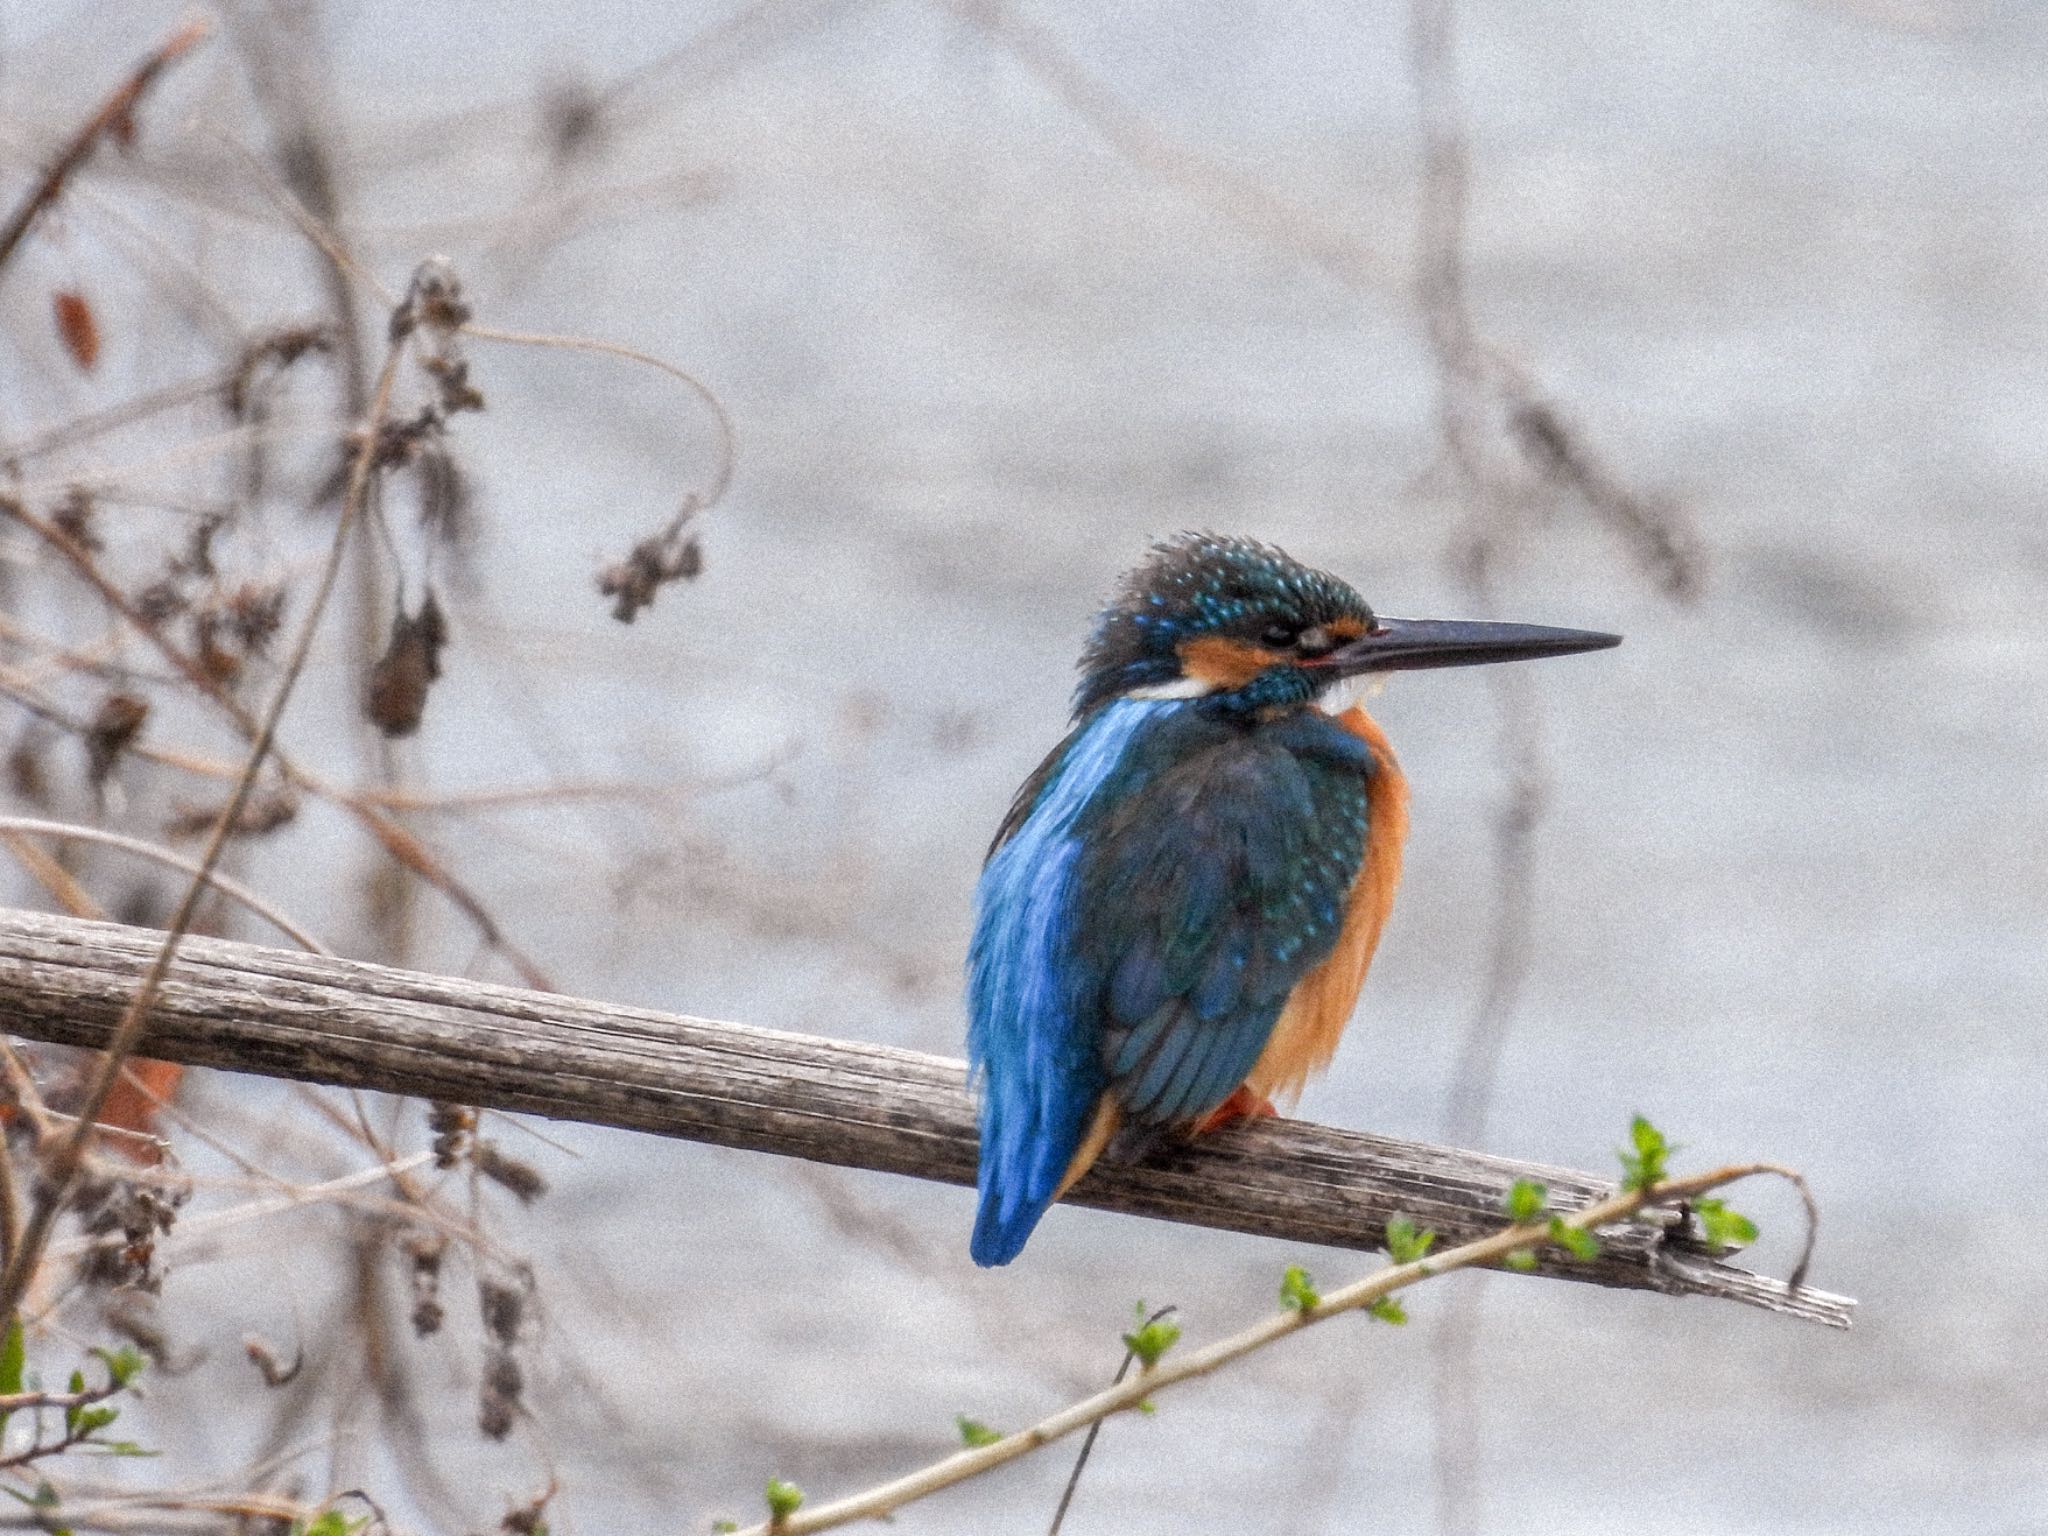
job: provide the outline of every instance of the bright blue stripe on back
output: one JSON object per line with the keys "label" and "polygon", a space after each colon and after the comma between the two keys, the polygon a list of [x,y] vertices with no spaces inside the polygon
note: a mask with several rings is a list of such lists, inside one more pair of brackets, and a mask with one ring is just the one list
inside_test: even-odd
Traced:
{"label": "bright blue stripe on back", "polygon": [[1121,700],[1107,705],[1080,728],[1026,819],[986,865],[976,892],[977,919],[968,966],[969,1060],[982,1082],[979,1207],[970,1250],[977,1263],[996,1266],[1014,1258],[1043,1214],[1079,1144],[1105,1083],[1093,1022],[1076,1018],[1072,994],[1073,882],[1080,851],[1073,826],[1121,764],[1135,734],[1173,703]]}

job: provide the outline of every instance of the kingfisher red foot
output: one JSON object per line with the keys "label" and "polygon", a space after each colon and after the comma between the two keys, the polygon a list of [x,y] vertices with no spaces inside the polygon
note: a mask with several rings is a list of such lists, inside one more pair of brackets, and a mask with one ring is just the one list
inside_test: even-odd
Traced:
{"label": "kingfisher red foot", "polygon": [[978,887],[968,970],[968,1054],[980,1088],[979,1204],[970,1253],[983,1266],[1013,1260],[1041,1218],[1126,1124],[1190,1135],[1293,1095],[1329,1062],[1355,1003],[1396,891],[1407,824],[1407,787],[1383,732],[1357,702],[1359,684],[1386,672],[1558,656],[1618,645],[1615,634],[1517,624],[1379,617],[1347,583],[1249,539],[1192,533],[1154,547],[1100,617],[1082,655],[1071,729],[1022,786],[991,847]]}
{"label": "kingfisher red foot", "polygon": [[1242,1119],[1278,1117],[1279,1111],[1272,1101],[1246,1084],[1242,1084],[1192,1127],[1189,1134],[1202,1135]]}

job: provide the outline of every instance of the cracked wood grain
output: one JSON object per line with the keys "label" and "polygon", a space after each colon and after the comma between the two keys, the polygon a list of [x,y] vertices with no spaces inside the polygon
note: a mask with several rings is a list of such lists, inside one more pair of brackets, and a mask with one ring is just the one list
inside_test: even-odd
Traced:
{"label": "cracked wood grain", "polygon": [[[434,1098],[958,1184],[973,1184],[977,1128],[960,1061],[884,1046],[759,1028],[196,936],[186,940],[141,1044],[150,1057],[281,1078]],[[1558,1210],[1578,1209],[1612,1192],[1613,1182],[1579,1172],[1296,1121],[1263,1119],[1130,1160],[1099,1163],[1068,1198],[1080,1205],[1311,1244],[1368,1251],[1381,1245],[1385,1220],[1402,1213],[1454,1243],[1499,1229],[1504,1194],[1517,1177],[1542,1180]],[[154,931],[0,909],[0,1032],[87,1048],[103,1045],[160,941]],[[1601,1258],[1587,1265],[1547,1256],[1538,1272],[1597,1284],[1738,1301],[1829,1326],[1848,1327],[1853,1301],[1741,1270],[1690,1242],[1679,1214],[1662,1211],[1604,1232]]]}

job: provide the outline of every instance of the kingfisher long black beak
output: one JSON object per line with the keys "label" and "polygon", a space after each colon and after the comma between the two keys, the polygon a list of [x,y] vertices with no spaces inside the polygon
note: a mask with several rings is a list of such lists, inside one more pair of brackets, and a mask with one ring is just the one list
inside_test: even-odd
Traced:
{"label": "kingfisher long black beak", "polygon": [[1369,633],[1350,641],[1311,664],[1341,676],[1379,672],[1473,665],[1552,657],[1614,647],[1622,640],[1615,634],[1524,624],[1482,621],[1418,620],[1378,617]]}

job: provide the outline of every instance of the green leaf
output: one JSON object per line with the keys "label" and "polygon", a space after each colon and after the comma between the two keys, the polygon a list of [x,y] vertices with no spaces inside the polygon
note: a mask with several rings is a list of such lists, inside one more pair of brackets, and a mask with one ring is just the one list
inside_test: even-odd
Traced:
{"label": "green leaf", "polygon": [[1287,1268],[1283,1275],[1279,1294],[1282,1307],[1299,1312],[1310,1311],[1320,1304],[1321,1298],[1306,1270],[1296,1264]]}
{"label": "green leaf", "polygon": [[1404,1215],[1396,1215],[1387,1222],[1385,1230],[1385,1245],[1391,1259],[1397,1264],[1417,1263],[1424,1258],[1436,1240],[1436,1233],[1431,1229],[1418,1229],[1413,1221]]}
{"label": "green leaf", "polygon": [[1632,1120],[1630,1133],[1633,1152],[1623,1151],[1618,1153],[1624,1172],[1624,1189],[1645,1191],[1668,1178],[1668,1158],[1679,1148],[1667,1142],[1662,1132],[1639,1113]]}
{"label": "green leaf", "polygon": [[[1143,1368],[1150,1369],[1180,1339],[1182,1331],[1180,1326],[1169,1317],[1157,1317],[1141,1322],[1134,1331],[1121,1335],[1122,1342]],[[1142,1302],[1139,1309],[1142,1316]]]}
{"label": "green leaf", "polygon": [[1156,1403],[1147,1397],[1136,1404],[1137,1411],[1146,1416],[1154,1416],[1157,1411]]}
{"label": "green leaf", "polygon": [[770,1478],[766,1484],[765,1495],[772,1522],[786,1519],[801,1507],[805,1497],[801,1489],[789,1482],[776,1478]]}
{"label": "green leaf", "polygon": [[84,1438],[114,1422],[119,1417],[119,1409],[110,1406],[94,1405],[67,1411],[68,1427],[78,1438]]}
{"label": "green leaf", "polygon": [[978,1448],[995,1443],[1004,1438],[1003,1434],[978,1421],[963,1414],[956,1414],[956,1426],[963,1445],[970,1448]]}
{"label": "green leaf", "polygon": [[24,1390],[25,1346],[22,1322],[17,1318],[9,1325],[4,1342],[0,1344],[0,1393],[15,1394]]}
{"label": "green leaf", "polygon": [[90,1443],[90,1449],[104,1455],[137,1458],[154,1458],[162,1453],[142,1447],[139,1443],[132,1441],[100,1441],[96,1440]]}
{"label": "green leaf", "polygon": [[1721,1248],[1743,1247],[1755,1242],[1759,1236],[1759,1229],[1751,1219],[1727,1206],[1723,1200],[1716,1198],[1699,1198],[1690,1203],[1700,1222],[1704,1241],[1710,1246]]}
{"label": "green leaf", "polygon": [[1521,1248],[1511,1251],[1502,1261],[1504,1267],[1517,1272],[1527,1272],[1536,1268],[1537,1258],[1533,1249]]}
{"label": "green leaf", "polygon": [[738,1521],[728,1518],[721,1518],[713,1521],[711,1529],[715,1536],[723,1536],[723,1533],[733,1533],[739,1530]]}
{"label": "green leaf", "polygon": [[1516,1179],[1503,1204],[1511,1220],[1518,1224],[1527,1224],[1539,1219],[1547,1208],[1547,1187],[1539,1182],[1527,1179]]}
{"label": "green leaf", "polygon": [[113,1349],[95,1348],[91,1352],[107,1369],[111,1385],[118,1390],[127,1388],[142,1371],[146,1362],[144,1356],[133,1347],[124,1345]]}
{"label": "green leaf", "polygon": [[[0,1392],[10,1394],[22,1392],[25,1366],[25,1349],[22,1325],[18,1317],[9,1324],[4,1341],[0,1343]],[[9,1414],[0,1411],[0,1436],[4,1436]]]}
{"label": "green leaf", "polygon": [[1372,1318],[1394,1325],[1406,1324],[1407,1315],[1401,1303],[1391,1296],[1383,1296],[1372,1301],[1365,1309]]}
{"label": "green leaf", "polygon": [[329,1508],[307,1521],[294,1522],[291,1536],[354,1536],[368,1525],[370,1517],[360,1517],[352,1521],[337,1509]]}
{"label": "green leaf", "polygon": [[1552,1241],[1576,1259],[1589,1262],[1598,1257],[1600,1250],[1599,1240],[1590,1232],[1567,1224],[1561,1217],[1552,1216],[1549,1223],[1549,1235]]}

